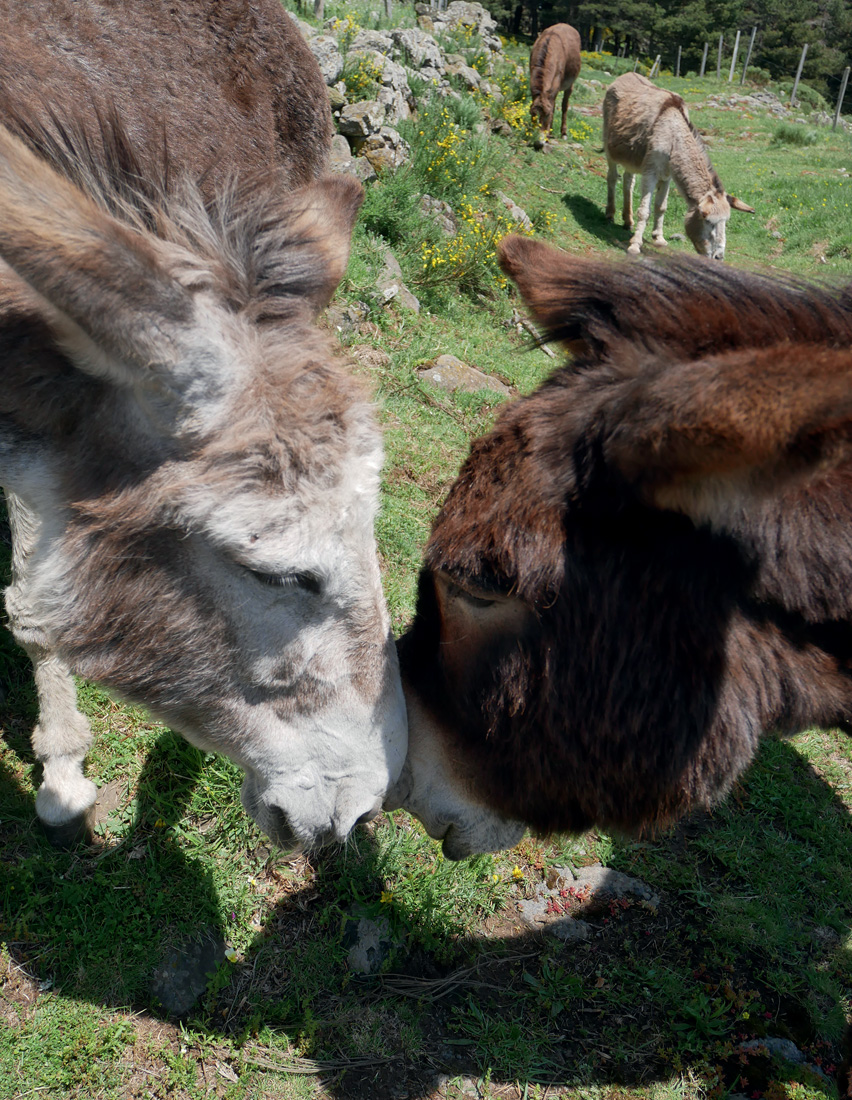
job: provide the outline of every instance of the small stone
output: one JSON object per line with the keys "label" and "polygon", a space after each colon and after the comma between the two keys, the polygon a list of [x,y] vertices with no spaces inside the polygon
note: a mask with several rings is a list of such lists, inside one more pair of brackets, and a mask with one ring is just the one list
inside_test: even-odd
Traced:
{"label": "small stone", "polygon": [[398,940],[392,934],[389,922],[383,917],[373,919],[363,915],[360,907],[356,907],[345,917],[343,932],[343,945],[348,948],[347,962],[351,971],[362,974],[377,974]]}
{"label": "small stone", "polygon": [[532,231],[532,224],[531,220],[524,210],[517,205],[511,198],[501,191],[497,190],[494,194],[502,204],[508,211],[513,220],[521,225],[528,231]]}

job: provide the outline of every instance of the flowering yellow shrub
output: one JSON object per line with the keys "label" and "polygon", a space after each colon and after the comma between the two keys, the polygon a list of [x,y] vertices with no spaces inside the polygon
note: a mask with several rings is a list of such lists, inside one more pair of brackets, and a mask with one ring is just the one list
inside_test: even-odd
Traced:
{"label": "flowering yellow shrub", "polygon": [[505,288],[508,282],[497,265],[497,245],[508,233],[521,233],[531,235],[531,231],[502,212],[494,213],[475,209],[465,196],[456,213],[458,230],[455,236],[439,243],[425,243],[421,246],[422,264],[418,285],[431,286],[442,283],[450,283],[464,291],[481,292],[497,287]]}
{"label": "flowering yellow shrub", "polygon": [[383,65],[375,59],[368,56],[363,56],[358,58],[353,66],[347,66],[344,71],[343,78],[349,95],[354,99],[365,99],[375,97],[381,85],[383,73]]}
{"label": "flowering yellow shrub", "polygon": [[331,23],[331,29],[337,37],[341,47],[345,51],[362,28],[361,27],[352,13],[348,13],[345,19],[335,18]]}

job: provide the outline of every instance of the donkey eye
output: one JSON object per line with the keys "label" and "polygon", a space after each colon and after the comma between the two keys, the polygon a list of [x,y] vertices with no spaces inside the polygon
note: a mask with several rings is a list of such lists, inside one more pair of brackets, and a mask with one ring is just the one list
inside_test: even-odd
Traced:
{"label": "donkey eye", "polygon": [[488,607],[493,605],[497,601],[484,597],[480,597],[476,596],[452,582],[449,582],[447,587],[451,596],[459,598],[471,605],[481,607]]}
{"label": "donkey eye", "polygon": [[252,576],[265,585],[285,589],[300,589],[316,595],[320,594],[322,587],[321,580],[316,574],[309,572],[296,572],[284,574],[270,573],[249,569]]}

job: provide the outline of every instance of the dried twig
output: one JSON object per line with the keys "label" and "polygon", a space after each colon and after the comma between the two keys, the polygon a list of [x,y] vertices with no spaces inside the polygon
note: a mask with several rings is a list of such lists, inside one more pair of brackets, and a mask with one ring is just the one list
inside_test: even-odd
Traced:
{"label": "dried twig", "polygon": [[531,321],[522,318],[519,323],[535,340],[538,347],[547,355],[551,358],[556,358],[555,352],[546,344],[542,342],[541,336]]}
{"label": "dried twig", "polygon": [[245,1064],[292,1074],[313,1075],[321,1075],[342,1070],[365,1068],[386,1064],[397,1059],[386,1057],[369,1057],[346,1059],[315,1060],[306,1058],[294,1057],[290,1061],[280,1062],[262,1057],[246,1057],[242,1060]]}

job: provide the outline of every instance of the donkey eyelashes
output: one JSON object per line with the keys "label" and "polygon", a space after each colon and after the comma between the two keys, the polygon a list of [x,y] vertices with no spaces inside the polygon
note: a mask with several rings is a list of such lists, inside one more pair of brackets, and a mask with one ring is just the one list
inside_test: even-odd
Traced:
{"label": "donkey eyelashes", "polygon": [[300,589],[314,595],[320,595],[323,588],[321,578],[315,573],[308,571],[301,571],[283,574],[258,570],[251,568],[243,567],[262,584],[272,587],[288,590]]}

